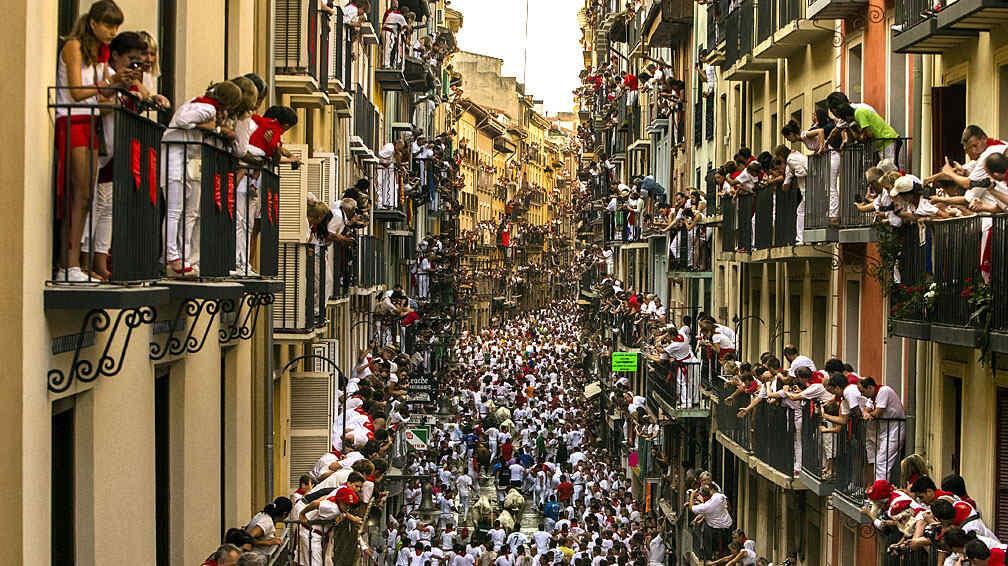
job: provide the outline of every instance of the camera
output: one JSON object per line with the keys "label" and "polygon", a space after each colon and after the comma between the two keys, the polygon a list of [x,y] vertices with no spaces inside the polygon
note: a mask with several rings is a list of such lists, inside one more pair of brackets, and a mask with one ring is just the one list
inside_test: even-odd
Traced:
{"label": "camera", "polygon": [[298,161],[292,161],[290,165],[292,170],[299,170],[301,163]]}
{"label": "camera", "polygon": [[128,68],[132,70],[141,70],[143,67],[143,63],[139,61],[133,61],[128,64]]}

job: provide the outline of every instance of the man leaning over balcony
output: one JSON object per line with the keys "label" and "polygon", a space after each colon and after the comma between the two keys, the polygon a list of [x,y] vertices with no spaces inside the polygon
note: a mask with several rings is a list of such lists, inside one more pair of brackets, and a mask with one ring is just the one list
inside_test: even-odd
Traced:
{"label": "man leaning over balcony", "polygon": [[868,462],[874,465],[874,479],[888,479],[888,475],[899,460],[903,445],[905,430],[904,422],[905,410],[898,393],[889,385],[878,385],[873,377],[865,377],[860,380],[858,387],[862,395],[871,402],[863,413],[863,418],[868,421],[865,434],[866,451]]}

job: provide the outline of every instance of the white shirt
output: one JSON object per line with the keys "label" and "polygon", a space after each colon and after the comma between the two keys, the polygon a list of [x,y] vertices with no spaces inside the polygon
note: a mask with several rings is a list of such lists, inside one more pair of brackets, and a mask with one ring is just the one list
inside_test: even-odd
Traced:
{"label": "white shirt", "polygon": [[874,407],[883,409],[878,417],[882,418],[901,418],[905,417],[904,408],[899,396],[893,388],[887,385],[883,385],[879,387],[874,399]]}
{"label": "white shirt", "polygon": [[656,564],[665,564],[666,556],[665,542],[662,538],[660,533],[657,533],[650,541],[648,547],[648,562]]}
{"label": "white shirt", "polygon": [[718,492],[713,494],[708,501],[691,507],[692,512],[703,517],[705,522],[709,527],[719,529],[726,529],[731,527],[733,523],[732,519],[728,512],[726,495]]}
{"label": "white shirt", "polygon": [[813,361],[809,358],[803,355],[797,355],[790,363],[788,374],[793,377],[797,369],[801,367],[807,367],[812,372],[816,372],[816,367]]}
{"label": "white shirt", "polygon": [[510,478],[512,482],[517,481],[522,481],[526,470],[522,465],[518,463],[514,463],[509,466],[510,474]]}
{"label": "white shirt", "polygon": [[969,181],[978,181],[989,178],[985,166],[986,161],[988,157],[996,153],[1004,153],[1008,146],[1003,144],[988,146],[976,160],[970,162],[963,165],[963,167],[968,173]]}
{"label": "white shirt", "polygon": [[808,176],[808,158],[802,153],[797,151],[793,151],[787,156],[784,184],[790,186],[795,178],[799,179],[797,183],[801,189],[802,179]]}

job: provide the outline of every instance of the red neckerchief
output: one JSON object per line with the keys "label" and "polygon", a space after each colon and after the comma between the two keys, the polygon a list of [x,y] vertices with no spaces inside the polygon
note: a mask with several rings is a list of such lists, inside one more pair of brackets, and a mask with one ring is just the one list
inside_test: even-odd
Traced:
{"label": "red neckerchief", "polygon": [[221,110],[221,104],[218,100],[205,96],[201,96],[193,99],[190,103],[200,103],[207,104],[213,106],[217,110]]}
{"label": "red neckerchief", "polygon": [[986,146],[988,148],[994,146],[1001,145],[1005,145],[1005,142],[1001,140],[994,138],[987,137],[987,141]]}
{"label": "red neckerchief", "polygon": [[110,59],[110,48],[108,44],[101,44],[98,48],[97,53],[96,60],[95,58],[96,63],[108,63]]}

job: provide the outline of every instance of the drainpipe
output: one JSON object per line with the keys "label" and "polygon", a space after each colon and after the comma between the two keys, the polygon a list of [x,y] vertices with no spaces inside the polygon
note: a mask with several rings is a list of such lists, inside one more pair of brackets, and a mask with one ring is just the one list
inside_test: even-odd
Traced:
{"label": "drainpipe", "polygon": [[[273,330],[272,326],[273,314],[273,305],[269,303],[266,307],[266,313],[269,326],[263,340],[265,350],[263,358],[264,400],[264,457],[265,493],[267,501],[272,501],[274,494],[273,478],[274,474],[274,417],[274,389]],[[268,18],[266,24],[267,58],[266,64],[269,104],[274,105],[276,100],[275,91],[272,87],[275,83],[275,54],[272,25],[275,21],[275,0],[268,0],[267,5]]]}
{"label": "drainpipe", "polygon": [[911,166],[913,173],[920,176],[921,171],[927,169],[923,166],[922,143],[921,134],[923,131],[923,113],[922,105],[925,94],[924,90],[923,71],[922,65],[926,56],[918,54],[913,56],[912,60],[913,64],[912,79],[913,83],[912,87],[913,91],[916,95],[912,98],[912,108],[913,124],[916,130],[916,135],[913,136],[912,147],[913,155],[915,159]]}

